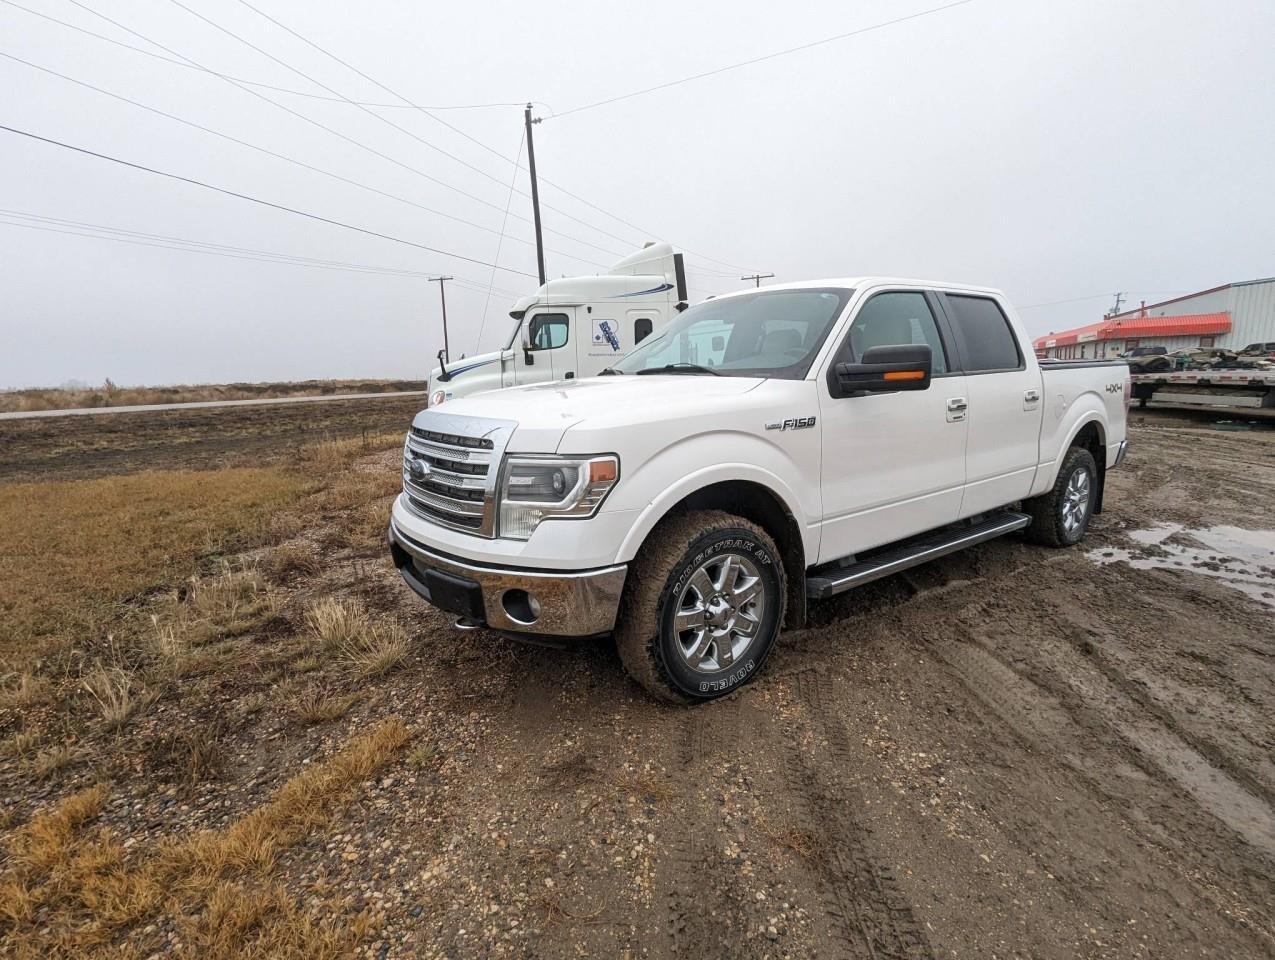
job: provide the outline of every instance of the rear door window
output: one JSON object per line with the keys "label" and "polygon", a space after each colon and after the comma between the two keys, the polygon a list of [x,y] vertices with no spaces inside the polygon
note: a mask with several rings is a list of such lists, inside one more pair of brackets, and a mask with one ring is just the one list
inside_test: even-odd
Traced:
{"label": "rear door window", "polygon": [[1023,362],[1018,343],[1008,320],[995,300],[987,297],[950,294],[944,296],[952,326],[959,343],[965,373],[980,373],[1021,369]]}

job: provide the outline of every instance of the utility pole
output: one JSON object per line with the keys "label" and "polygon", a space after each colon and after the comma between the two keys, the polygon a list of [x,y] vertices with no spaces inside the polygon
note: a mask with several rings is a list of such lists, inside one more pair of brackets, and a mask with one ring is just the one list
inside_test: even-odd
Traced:
{"label": "utility pole", "polygon": [[1114,294],[1115,300],[1114,305],[1109,316],[1116,316],[1120,314],[1120,309],[1123,299],[1123,292],[1117,292]]}
{"label": "utility pole", "polygon": [[449,363],[450,361],[450,354],[448,341],[446,303],[445,298],[445,282],[454,278],[450,276],[441,276],[433,278],[429,278],[429,282],[439,282],[440,296],[442,312],[442,322],[444,341],[444,355]]}
{"label": "utility pole", "polygon": [[745,276],[740,278],[742,280],[753,280],[755,283],[755,287],[759,287],[761,279],[773,278],[775,276],[772,272],[765,274],[757,274]]}
{"label": "utility pole", "polygon": [[541,285],[546,283],[546,273],[542,233],[533,137],[532,125],[541,121],[532,117],[532,104],[528,103],[525,110],[525,128],[531,189],[539,279]]}

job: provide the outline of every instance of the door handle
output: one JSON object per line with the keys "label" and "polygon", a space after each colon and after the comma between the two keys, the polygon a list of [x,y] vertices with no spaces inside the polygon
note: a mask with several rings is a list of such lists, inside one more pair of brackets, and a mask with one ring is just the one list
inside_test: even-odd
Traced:
{"label": "door handle", "polygon": [[956,398],[948,398],[946,405],[947,409],[946,418],[948,422],[960,422],[964,421],[968,404],[966,399],[962,397]]}
{"label": "door handle", "polygon": [[1037,402],[1040,398],[1040,394],[1038,390],[1030,389],[1024,392],[1024,400],[1029,403]]}

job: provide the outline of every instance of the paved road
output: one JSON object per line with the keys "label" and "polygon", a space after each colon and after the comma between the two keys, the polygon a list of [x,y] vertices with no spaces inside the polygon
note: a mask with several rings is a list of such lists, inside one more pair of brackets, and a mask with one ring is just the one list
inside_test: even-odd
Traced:
{"label": "paved road", "polygon": [[154,404],[30,411],[14,411],[0,413],[0,420],[26,419],[119,413],[133,413],[208,408],[272,405],[278,404],[386,398],[400,398],[410,396],[424,396],[428,391],[399,391],[375,393],[337,394],[326,395],[194,402],[163,404]]}

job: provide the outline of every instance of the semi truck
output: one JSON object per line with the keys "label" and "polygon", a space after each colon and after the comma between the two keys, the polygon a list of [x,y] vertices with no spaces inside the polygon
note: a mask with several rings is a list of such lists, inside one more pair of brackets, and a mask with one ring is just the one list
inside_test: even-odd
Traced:
{"label": "semi truck", "polygon": [[514,322],[502,349],[447,363],[442,361],[429,375],[427,397],[430,408],[460,397],[500,388],[593,376],[615,363],[645,339],[661,329],[689,305],[683,255],[666,243],[653,243],[616,263],[604,274],[550,280],[533,293],[518,300],[509,312]]}
{"label": "semi truck", "polygon": [[861,277],[748,289],[691,306],[596,376],[519,386],[451,400],[418,413],[404,439],[401,494],[392,505],[388,550],[407,585],[429,603],[474,625],[547,644],[610,636],[628,672],[654,696],[677,703],[700,703],[726,694],[758,676],[782,629],[802,626],[808,605],[932,559],[1018,531],[1035,543],[1064,548],[1078,543],[1103,505],[1106,475],[1125,457],[1129,370],[1124,360],[1038,361],[1011,305],[998,290],[948,283]]}

